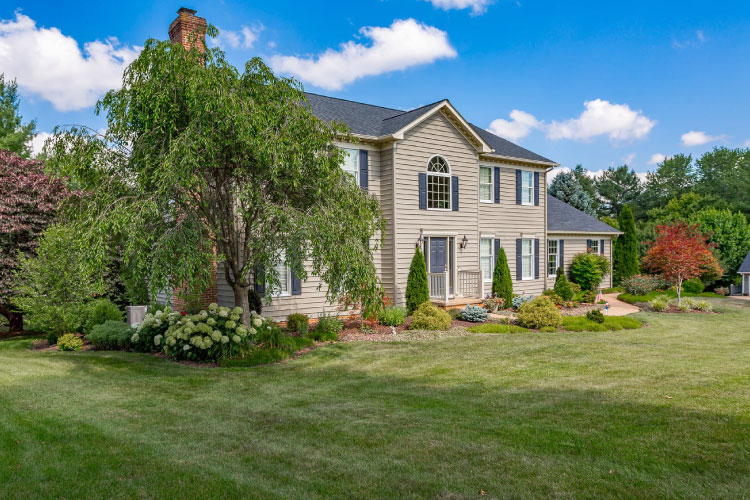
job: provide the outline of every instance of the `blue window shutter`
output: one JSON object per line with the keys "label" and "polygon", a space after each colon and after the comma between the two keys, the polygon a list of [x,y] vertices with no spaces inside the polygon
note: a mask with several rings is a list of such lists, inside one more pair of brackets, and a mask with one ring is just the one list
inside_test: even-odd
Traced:
{"label": "blue window shutter", "polygon": [[590,240],[587,240],[587,252],[590,252],[592,247],[592,240],[588,239]]}
{"label": "blue window shutter", "polygon": [[522,174],[521,170],[516,169],[516,204],[520,205],[521,203],[522,180],[522,178],[521,180]]}
{"label": "blue window shutter", "polygon": [[427,184],[426,173],[419,173],[419,209],[423,210],[427,209]]}
{"label": "blue window shutter", "polygon": [[605,253],[604,248],[605,240],[601,238],[599,246],[599,251],[601,255],[604,255]]}
{"label": "blue window shutter", "polygon": [[452,190],[452,211],[459,211],[459,180],[457,176],[451,176]]}
{"label": "blue window shutter", "polygon": [[368,190],[368,150],[359,150],[359,173],[360,187],[366,191]]}
{"label": "blue window shutter", "polygon": [[517,280],[521,281],[522,277],[522,239],[516,239],[516,262]]}
{"label": "blue window shutter", "polygon": [[[499,255],[500,247],[500,239],[496,238],[495,240],[494,238],[494,253],[495,261],[496,263],[497,257],[498,253]],[[494,261],[493,263],[493,270],[494,268]]]}
{"label": "blue window shutter", "polygon": [[494,203],[500,203],[500,167],[494,167]]}
{"label": "blue window shutter", "polygon": [[301,280],[292,270],[291,275],[291,294],[294,295],[301,295]]}
{"label": "blue window shutter", "polygon": [[262,297],[265,293],[265,271],[263,266],[259,266],[255,268],[254,279],[254,288],[255,292]]}
{"label": "blue window shutter", "polygon": [[534,172],[534,205],[539,207],[540,203],[540,173],[538,172]]}
{"label": "blue window shutter", "polygon": [[559,240],[558,243],[558,258],[559,260],[558,267],[563,269],[563,273],[564,271],[564,262],[565,264],[564,255],[564,240]]}
{"label": "blue window shutter", "polygon": [[534,240],[535,264],[534,262],[535,270],[535,279],[539,279],[540,275],[540,242],[539,238]]}

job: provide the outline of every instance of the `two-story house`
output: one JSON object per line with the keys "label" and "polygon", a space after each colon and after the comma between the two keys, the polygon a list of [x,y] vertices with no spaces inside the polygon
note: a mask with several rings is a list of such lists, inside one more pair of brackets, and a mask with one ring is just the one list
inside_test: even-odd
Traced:
{"label": "two-story house", "polygon": [[[504,247],[512,274],[514,293],[537,295],[553,285],[557,269],[561,264],[567,269],[575,253],[593,250],[611,258],[612,240],[618,231],[546,194],[547,174],[559,164],[469,123],[446,99],[409,111],[400,110],[307,93],[307,102],[313,114],[323,120],[336,120],[347,125],[358,142],[337,144],[349,153],[343,168],[350,172],[355,182],[379,199],[387,224],[383,246],[375,254],[375,263],[387,295],[398,305],[403,305],[409,267],[416,245],[423,249],[426,260],[431,300],[441,305],[452,306],[478,302],[490,290],[495,258],[499,249]],[[281,267],[281,287],[263,313],[275,319],[283,319],[294,311],[314,316],[334,310],[336,305],[325,304],[325,289],[319,289],[320,282],[315,277],[301,283],[288,269]],[[220,264],[217,270],[216,297],[220,305],[234,306],[233,292],[227,284]],[[175,23],[195,23],[194,12],[182,8]]]}

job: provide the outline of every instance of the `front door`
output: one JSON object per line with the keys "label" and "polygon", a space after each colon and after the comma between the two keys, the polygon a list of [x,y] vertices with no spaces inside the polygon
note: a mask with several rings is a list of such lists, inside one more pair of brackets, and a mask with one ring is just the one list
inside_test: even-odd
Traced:
{"label": "front door", "polygon": [[745,284],[744,287],[744,295],[750,295],[750,274],[748,275],[744,275]]}
{"label": "front door", "polygon": [[447,261],[447,238],[438,238],[432,237],[430,240],[430,273],[442,273],[446,271]]}

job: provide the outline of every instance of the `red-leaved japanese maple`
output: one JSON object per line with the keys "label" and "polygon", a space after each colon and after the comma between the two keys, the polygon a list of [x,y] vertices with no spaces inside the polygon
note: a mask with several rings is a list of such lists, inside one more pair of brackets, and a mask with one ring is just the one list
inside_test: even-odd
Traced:
{"label": "red-leaved japanese maple", "polygon": [[56,217],[58,207],[68,193],[63,183],[46,175],[41,162],[33,160],[27,160],[9,151],[0,150],[0,314],[9,319],[11,332],[23,330],[23,319],[21,313],[15,310],[13,302],[14,274],[18,267],[18,259],[19,251],[25,255],[33,254],[36,247],[37,238]]}
{"label": "red-leaved japanese maple", "polygon": [[678,304],[681,303],[681,292],[684,281],[707,274],[720,275],[722,271],[717,260],[711,251],[711,245],[707,243],[706,238],[700,231],[697,225],[690,225],[682,221],[679,221],[669,225],[661,225],[656,227],[656,239],[648,251],[644,259],[645,267],[653,272],[660,273],[666,280],[675,284],[678,297]]}

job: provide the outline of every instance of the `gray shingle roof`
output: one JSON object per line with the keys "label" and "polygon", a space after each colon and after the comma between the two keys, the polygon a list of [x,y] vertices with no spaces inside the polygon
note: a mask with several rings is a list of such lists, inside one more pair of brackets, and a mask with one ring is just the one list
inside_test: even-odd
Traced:
{"label": "gray shingle roof", "polygon": [[548,231],[557,232],[572,232],[576,233],[580,232],[603,233],[619,233],[618,230],[579,210],[568,204],[561,201],[552,195],[547,195]]}
{"label": "gray shingle roof", "polygon": [[749,252],[740,266],[738,270],[739,273],[750,273],[750,252]]}
{"label": "gray shingle roof", "polygon": [[[444,99],[410,111],[404,111],[337,98],[310,93],[305,93],[308,104],[313,114],[322,120],[329,121],[336,120],[345,124],[356,134],[374,136],[380,136],[394,133],[442,103]],[[495,135],[475,125],[471,124],[476,133],[496,151],[492,154],[503,156],[536,161],[550,162],[552,161]]]}

